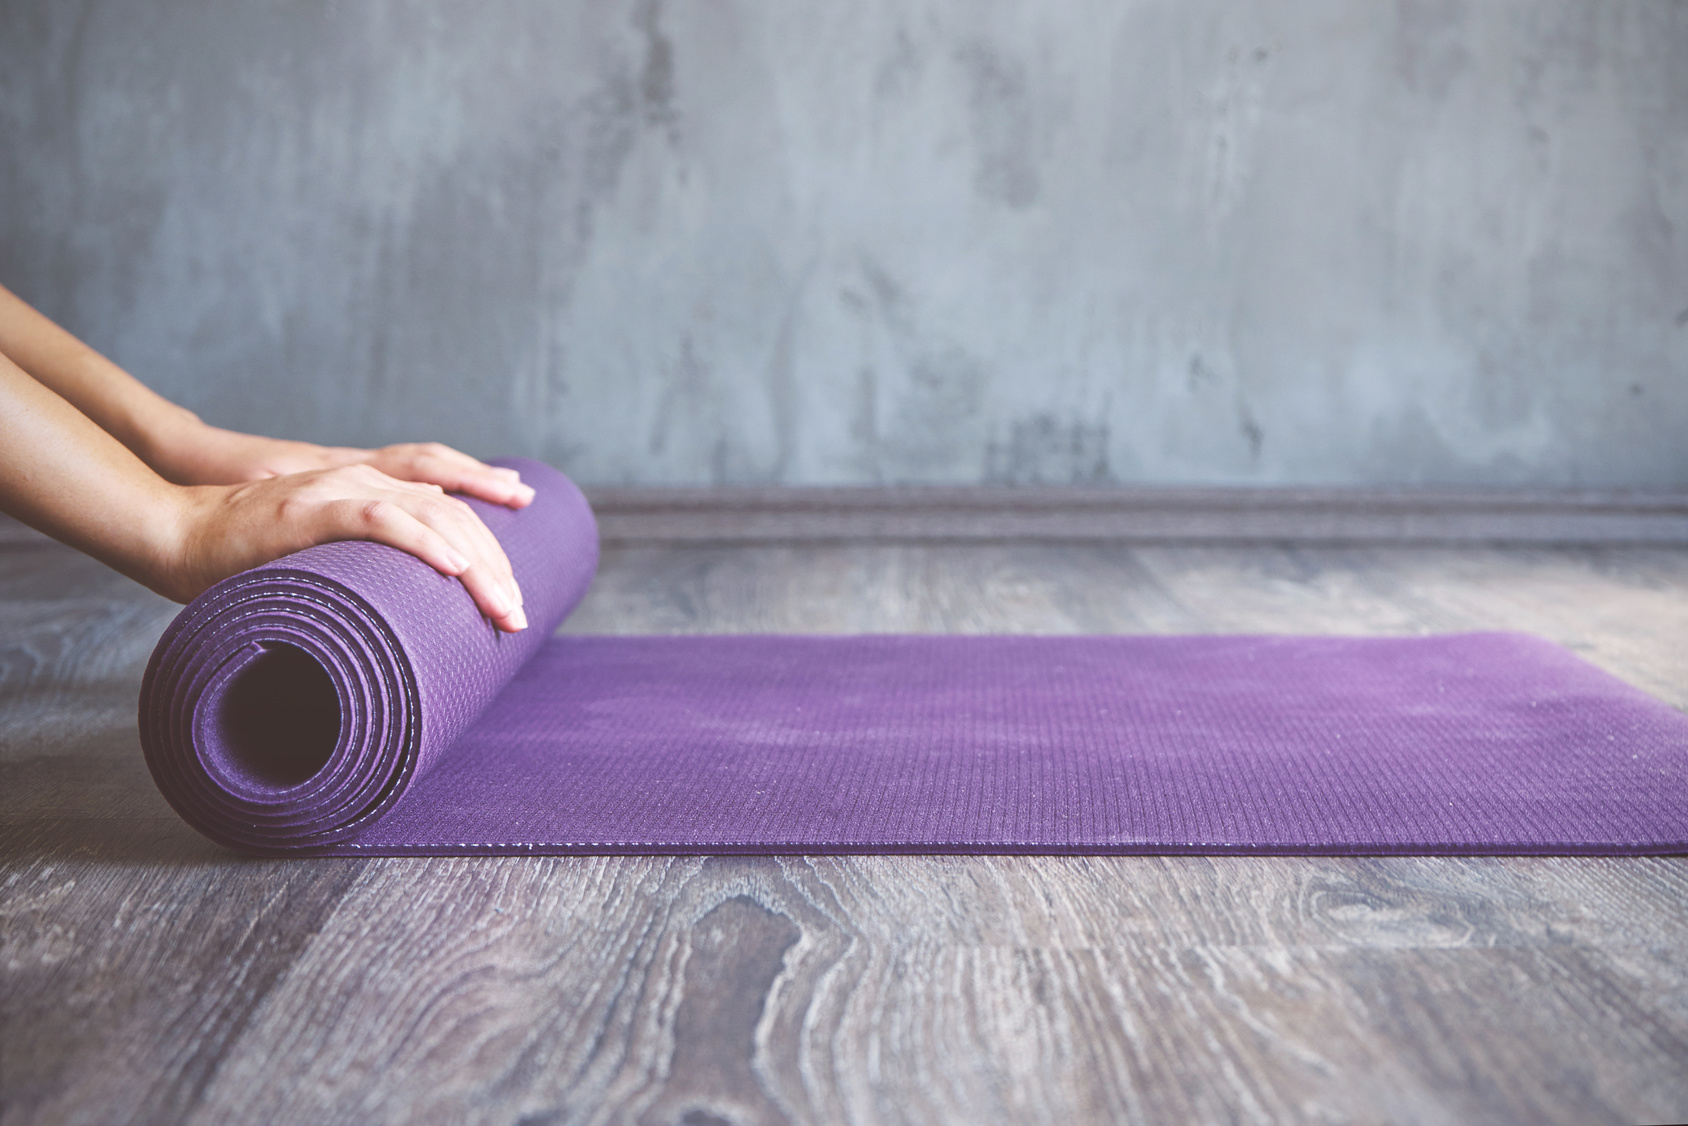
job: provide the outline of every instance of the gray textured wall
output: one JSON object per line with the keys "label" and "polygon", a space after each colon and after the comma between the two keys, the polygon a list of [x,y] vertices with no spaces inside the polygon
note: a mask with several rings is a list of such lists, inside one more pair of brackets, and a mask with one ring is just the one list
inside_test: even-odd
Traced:
{"label": "gray textured wall", "polygon": [[0,6],[0,277],[167,393],[225,424],[351,443],[434,435],[476,451],[537,453],[595,482],[1432,482],[1674,486],[1688,484],[1688,2],[1613,0],[1182,0],[485,3],[5,0]]}

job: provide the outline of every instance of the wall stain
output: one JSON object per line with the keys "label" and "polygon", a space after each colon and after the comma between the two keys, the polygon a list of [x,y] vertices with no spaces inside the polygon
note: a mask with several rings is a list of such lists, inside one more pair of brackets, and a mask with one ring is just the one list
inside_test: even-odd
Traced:
{"label": "wall stain", "polygon": [[[654,456],[666,452],[672,427],[677,419],[683,419],[683,428],[695,431],[713,399],[710,370],[697,356],[692,336],[688,333],[682,338],[680,354],[671,376],[666,380],[647,445],[648,452]],[[714,458],[718,462],[722,459],[718,449]],[[715,466],[718,481],[721,466]]]}
{"label": "wall stain", "polygon": [[1036,203],[1041,190],[1034,157],[1035,134],[1032,105],[1024,68],[1012,60],[1003,59],[985,44],[975,44],[960,52],[960,59],[969,79],[974,141],[978,151],[974,183],[980,196],[1020,211]]}
{"label": "wall stain", "polygon": [[895,100],[911,92],[918,83],[924,68],[923,60],[905,28],[899,27],[896,36],[896,45],[879,67],[875,77],[874,90],[876,99],[882,101]]}
{"label": "wall stain", "polygon": [[636,26],[643,32],[646,40],[646,53],[638,86],[644,118],[647,123],[666,131],[671,141],[677,141],[679,117],[675,104],[674,53],[672,41],[661,31],[660,22],[662,11],[662,0],[652,0],[641,7],[635,17]]}
{"label": "wall stain", "polygon": [[891,424],[878,447],[886,454],[885,476],[895,477],[902,473],[921,474],[955,462],[966,446],[966,424],[980,414],[989,372],[984,362],[957,343],[930,339],[917,325],[913,306],[904,289],[872,260],[864,258],[860,265],[873,297],[874,310],[901,362],[906,382],[885,413]]}
{"label": "wall stain", "polygon": [[1249,446],[1251,460],[1258,462],[1261,456],[1264,439],[1263,430],[1247,405],[1239,396],[1237,403],[1239,419],[1239,430]]}
{"label": "wall stain", "polygon": [[1187,367],[1186,385],[1189,390],[1196,391],[1204,387],[1221,382],[1222,377],[1207,364],[1200,352],[1191,354]]}
{"label": "wall stain", "polygon": [[884,480],[878,420],[878,374],[871,365],[863,365],[858,371],[855,403],[849,433],[858,450],[857,459],[865,476],[876,483]]}
{"label": "wall stain", "polygon": [[1471,68],[1472,56],[1457,36],[1465,15],[1464,0],[1396,0],[1395,68],[1397,77],[1407,89],[1439,101],[1446,98],[1455,80]]}
{"label": "wall stain", "polygon": [[792,290],[777,331],[764,376],[764,389],[769,401],[776,447],[774,463],[765,474],[768,479],[777,482],[784,478],[793,457],[798,429],[796,382],[796,339],[803,299],[813,268],[812,264],[803,270]]}
{"label": "wall stain", "polygon": [[994,484],[1020,485],[1043,484],[1103,484],[1113,479],[1109,466],[1110,431],[1107,422],[1087,423],[1077,420],[1064,424],[1052,414],[1041,413],[1012,423],[1007,441],[1000,442],[993,438],[986,447],[985,480]]}

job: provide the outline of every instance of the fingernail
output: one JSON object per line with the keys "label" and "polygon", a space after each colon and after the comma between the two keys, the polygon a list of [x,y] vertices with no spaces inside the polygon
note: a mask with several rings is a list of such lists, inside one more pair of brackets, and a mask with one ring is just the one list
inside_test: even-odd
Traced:
{"label": "fingernail", "polygon": [[514,601],[517,606],[525,605],[525,598],[519,586],[512,581],[509,585],[509,590]]}
{"label": "fingernail", "polygon": [[458,574],[468,569],[471,561],[454,550],[448,548],[446,552],[446,561]]}
{"label": "fingernail", "polygon": [[519,480],[519,471],[508,467],[496,467],[491,467],[494,472],[508,479]]}
{"label": "fingernail", "polygon": [[508,615],[505,619],[515,632],[526,629],[528,624],[525,614],[522,609],[518,607]]}

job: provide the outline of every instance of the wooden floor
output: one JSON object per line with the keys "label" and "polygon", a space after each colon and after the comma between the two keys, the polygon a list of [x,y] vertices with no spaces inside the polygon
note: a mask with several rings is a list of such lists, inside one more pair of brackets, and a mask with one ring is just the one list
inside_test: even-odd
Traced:
{"label": "wooden floor", "polygon": [[[1688,1120],[1688,859],[1184,858],[680,858],[253,861],[201,841],[164,806],[142,764],[133,717],[141,667],[174,608],[65,550],[16,536],[0,545],[0,945],[4,1122],[537,1123],[1032,1122],[1632,1123]],[[1376,635],[1504,627],[1548,636],[1678,707],[1688,707],[1688,549],[1193,547],[981,543],[853,546],[654,546],[612,549],[570,631],[1304,632]]]}

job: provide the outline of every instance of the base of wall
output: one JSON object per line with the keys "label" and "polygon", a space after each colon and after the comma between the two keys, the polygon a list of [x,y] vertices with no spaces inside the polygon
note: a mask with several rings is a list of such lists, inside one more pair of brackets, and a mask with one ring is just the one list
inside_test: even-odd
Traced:
{"label": "base of wall", "polygon": [[[1041,540],[1074,541],[1247,543],[1258,542],[1445,544],[1643,544],[1688,546],[1688,492],[1459,491],[1344,488],[1281,488],[727,487],[695,488],[590,487],[585,490],[594,507],[604,543]],[[0,544],[46,543],[46,537],[0,514]]]}
{"label": "base of wall", "polygon": [[847,488],[753,487],[679,488],[600,487],[587,489],[606,543],[886,540],[1061,540],[1245,542],[1272,541],[1363,543],[1559,543],[1688,545],[1688,492],[1656,493],[1527,490],[1449,491],[1422,489],[1286,488],[1053,488],[955,487]]}

